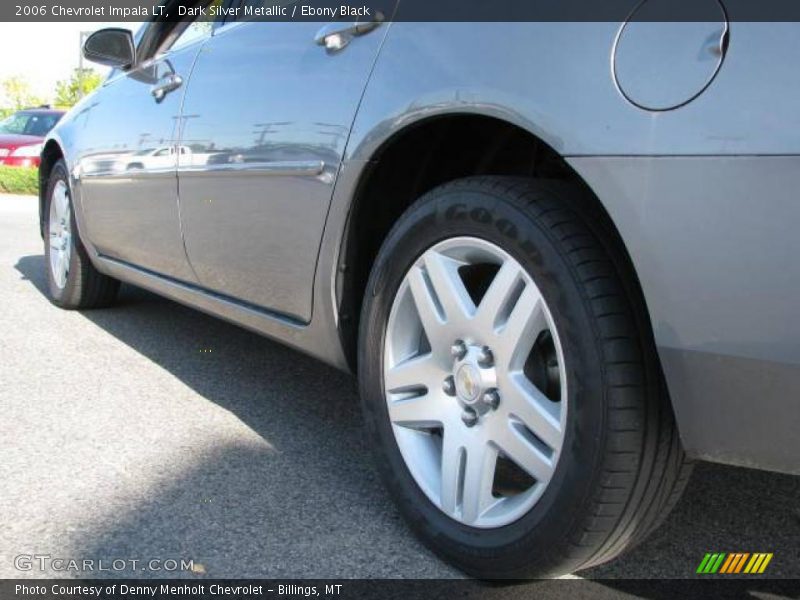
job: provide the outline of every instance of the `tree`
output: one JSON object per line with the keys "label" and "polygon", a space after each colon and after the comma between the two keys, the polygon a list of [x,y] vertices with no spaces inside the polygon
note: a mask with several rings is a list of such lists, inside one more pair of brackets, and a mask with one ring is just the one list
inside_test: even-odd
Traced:
{"label": "tree", "polygon": [[75,68],[69,79],[61,80],[56,83],[56,88],[55,105],[62,107],[70,107],[77,103],[81,98],[89,93],[99,86],[102,82],[103,78],[100,74],[89,68]]}
{"label": "tree", "polygon": [[2,81],[2,89],[8,103],[13,111],[42,104],[42,100],[34,95],[31,90],[30,85],[23,76],[12,76]]}

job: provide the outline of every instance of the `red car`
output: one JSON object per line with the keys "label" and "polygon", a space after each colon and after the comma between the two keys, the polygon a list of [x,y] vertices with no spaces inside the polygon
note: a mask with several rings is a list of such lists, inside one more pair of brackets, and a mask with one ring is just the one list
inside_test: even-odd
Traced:
{"label": "red car", "polygon": [[18,111],[0,122],[0,166],[38,167],[40,163],[40,155],[43,139],[66,112],[47,108],[37,108]]}

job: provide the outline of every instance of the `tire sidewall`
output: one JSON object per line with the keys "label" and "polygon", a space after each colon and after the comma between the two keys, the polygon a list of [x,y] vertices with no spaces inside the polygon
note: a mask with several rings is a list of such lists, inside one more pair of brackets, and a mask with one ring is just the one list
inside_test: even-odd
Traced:
{"label": "tire sidewall", "polygon": [[[413,527],[436,551],[474,573],[514,573],[535,561],[540,565],[539,572],[555,569],[562,571],[571,559],[566,550],[588,511],[604,437],[603,376],[588,305],[581,293],[568,259],[560,253],[550,230],[541,226],[542,219],[533,219],[529,211],[497,194],[470,189],[468,180],[428,193],[410,209],[391,232],[379,254],[367,288],[361,324],[359,374],[363,407],[369,434],[377,450],[379,468],[402,511]],[[430,501],[412,477],[396,443],[383,390],[383,350],[389,313],[403,276],[423,252],[442,240],[462,236],[478,237],[495,244],[519,261],[532,277],[550,308],[562,344],[567,376],[568,397],[566,433],[558,465],[544,494],[530,511],[513,523],[494,529],[471,528],[448,517]]]}

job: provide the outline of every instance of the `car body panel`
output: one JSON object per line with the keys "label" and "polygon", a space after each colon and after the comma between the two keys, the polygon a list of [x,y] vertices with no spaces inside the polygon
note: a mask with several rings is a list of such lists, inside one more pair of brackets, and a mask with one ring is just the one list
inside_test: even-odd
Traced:
{"label": "car body panel", "polygon": [[[407,129],[443,115],[478,114],[512,123],[551,145],[591,187],[616,225],[634,263],[650,313],[653,330],[684,443],[692,456],[792,472],[800,470],[800,446],[797,441],[800,333],[792,312],[800,292],[798,236],[791,234],[800,214],[795,192],[800,186],[800,79],[786,76],[785,66],[800,59],[800,37],[796,23],[730,23],[730,44],[719,72],[704,92],[679,109],[655,112],[636,107],[616,88],[610,57],[620,23],[392,23],[359,103],[336,178],[323,227],[315,211],[313,227],[321,240],[317,259],[294,265],[282,276],[267,256],[267,267],[286,290],[228,294],[224,280],[215,289],[98,254],[89,231],[88,246],[99,269],[258,331],[342,368],[347,366],[339,331],[340,259],[355,198],[373,159]],[[252,214],[282,241],[305,226],[304,215],[292,212]],[[85,145],[70,127],[58,127],[53,139],[60,140],[70,163]],[[231,193],[240,206],[257,212],[270,206],[252,197],[244,176]],[[308,182],[286,181],[277,193],[317,194]],[[242,251],[239,244],[233,254],[218,247],[203,262],[230,261]],[[194,190],[184,206],[202,210],[202,182],[190,184]],[[319,129],[296,130],[318,149]],[[213,226],[198,212],[186,222],[193,228]],[[313,236],[287,245],[294,251],[312,247]],[[210,187],[219,202],[231,177]],[[289,271],[299,268],[306,283],[290,281]],[[307,296],[294,300],[279,296],[287,291]],[[230,230],[247,225],[237,215]],[[336,153],[341,151],[342,136],[334,136]]]}
{"label": "car body panel", "polygon": [[[506,46],[486,43],[472,44],[478,24],[394,23],[354,124],[348,155],[357,169],[406,128],[443,114],[480,114],[516,124],[544,140],[561,154],[598,196],[620,232],[640,278],[682,437],[691,456],[789,472],[800,472],[800,446],[795,440],[800,410],[795,399],[800,391],[800,328],[793,316],[800,292],[800,270],[792,257],[800,255],[800,238],[791,232],[800,220],[800,204],[794,191],[800,186],[800,116],[790,105],[800,103],[800,81],[780,76],[772,52],[800,58],[800,41],[796,24],[731,23],[731,43],[722,69],[707,90],[692,102],[674,111],[652,112],[632,106],[616,88],[608,69],[609,51],[619,26],[601,23],[537,24],[495,24],[491,29],[510,47],[528,47],[529,55],[523,66],[536,75],[527,79],[502,69],[476,69],[475,64],[498,64]],[[781,374],[772,386],[757,378],[733,395],[724,381],[738,381],[741,361],[750,361],[752,372],[760,363]],[[560,60],[560,69],[549,68],[554,48],[568,48],[571,38],[584,42]],[[763,422],[744,436],[736,433],[757,415]],[[355,190],[336,189],[344,207]],[[757,90],[741,82],[771,79]],[[717,369],[703,374],[709,360]],[[776,112],[753,108],[769,104]],[[761,433],[772,429],[775,437],[768,439]]]}
{"label": "car body panel", "polygon": [[82,145],[73,155],[81,188],[81,203],[86,235],[100,254],[187,282],[195,282],[195,277],[186,258],[181,232],[177,198],[177,163],[175,153],[168,153],[154,162],[152,153],[175,143],[184,89],[177,89],[158,102],[151,92],[154,85],[168,76],[176,74],[188,80],[201,40],[153,60],[108,82],[76,116],[71,128],[73,136],[81,136]]}
{"label": "car body panel", "polygon": [[[202,286],[307,323],[312,318],[312,287],[320,242],[338,170],[358,103],[387,28],[383,26],[351,41],[343,50],[333,53],[312,42],[321,24],[305,22],[275,23],[239,22],[220,28],[200,53],[184,101],[181,143],[210,156],[210,162],[200,166],[181,163],[179,173],[181,218],[188,257]],[[240,103],[235,111],[225,107],[230,97],[251,99]]]}
{"label": "car body panel", "polygon": [[652,327],[684,444],[691,455],[719,461],[800,473],[797,442],[800,423],[800,321],[796,318],[800,288],[800,238],[797,234],[800,212],[797,190],[800,176],[800,156],[734,156],[730,157],[575,157],[568,161],[601,198],[627,246],[648,304]]}
{"label": "car body panel", "polygon": [[715,462],[795,474],[799,474],[797,441],[800,424],[798,413],[798,383],[800,379],[800,365],[785,362],[767,361],[724,354],[661,347],[659,351],[663,368],[668,375],[670,392],[678,421],[682,441],[689,456]]}
{"label": "car body panel", "polygon": [[[800,62],[800,37],[795,23],[730,23],[730,42],[723,65],[711,85],[696,99],[679,109],[659,112],[644,110],[628,102],[615,85],[611,65],[611,53],[620,25],[613,23],[393,23],[351,132],[347,158],[368,160],[379,146],[397,132],[419,120],[449,113],[478,113],[508,121],[538,136],[562,156],[781,155],[800,154],[800,83],[784,66]],[[509,48],[525,48],[524,56],[510,57]],[[509,67],[508,60],[518,60],[518,66]]]}

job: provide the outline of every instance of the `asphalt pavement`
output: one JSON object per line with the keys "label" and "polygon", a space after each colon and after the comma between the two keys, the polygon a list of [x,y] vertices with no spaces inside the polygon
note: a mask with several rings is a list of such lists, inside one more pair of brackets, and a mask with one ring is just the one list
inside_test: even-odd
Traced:
{"label": "asphalt pavement", "polygon": [[[46,298],[42,242],[38,235],[35,197],[0,197],[0,577],[76,576],[51,567],[19,571],[19,555],[49,555],[52,559],[194,560],[194,577],[455,578],[462,576],[423,547],[408,530],[378,478],[363,433],[354,380],[307,357],[227,323],[126,285],[117,307],[85,312],[63,311],[51,305]],[[706,552],[774,552],[767,576],[800,578],[800,477],[698,463],[688,491],[665,525],[641,546],[615,562],[577,575],[584,578],[690,578]],[[187,573],[142,571],[140,565],[97,575],[162,576]]]}

